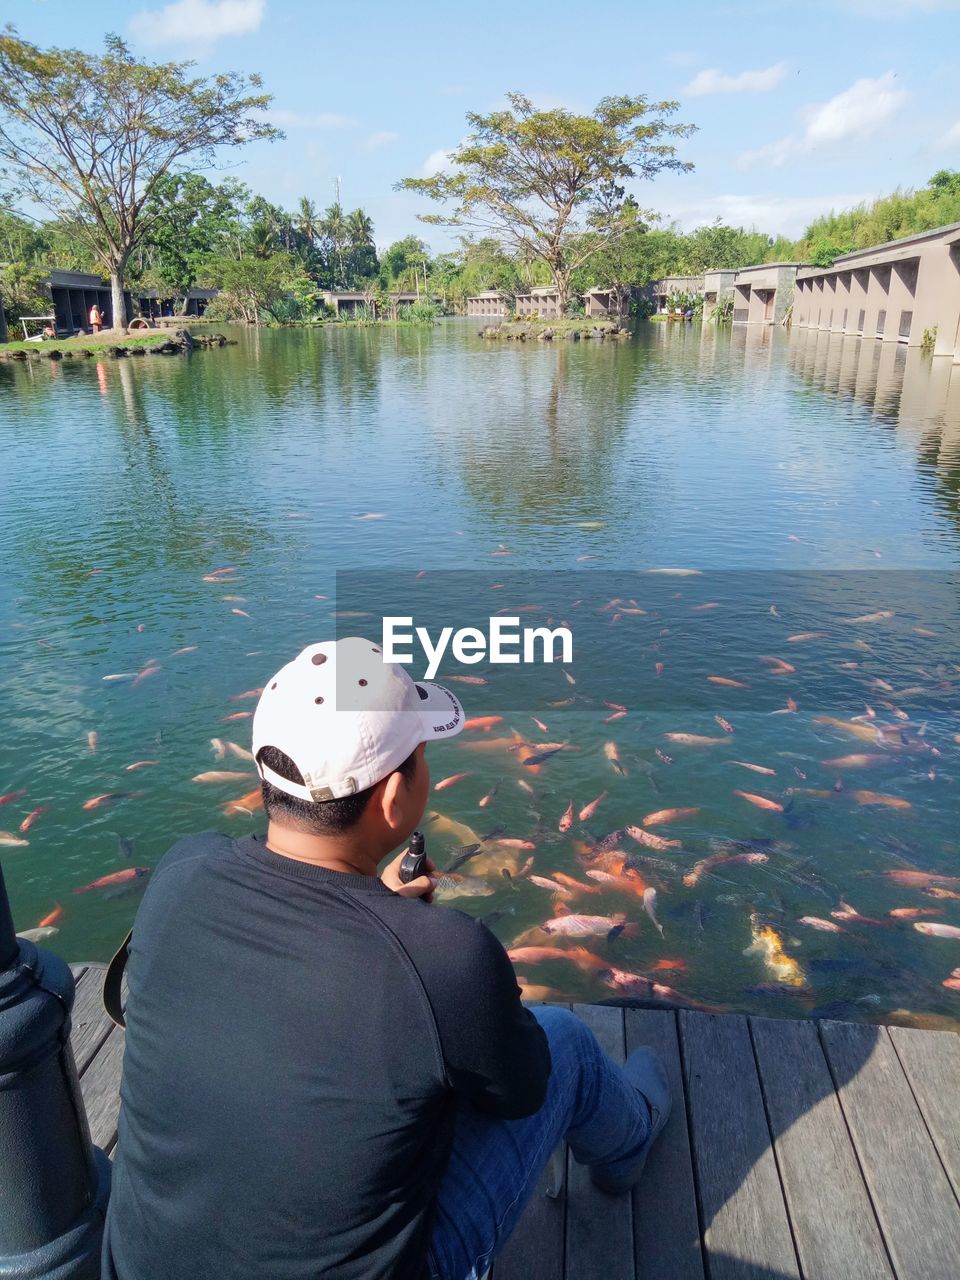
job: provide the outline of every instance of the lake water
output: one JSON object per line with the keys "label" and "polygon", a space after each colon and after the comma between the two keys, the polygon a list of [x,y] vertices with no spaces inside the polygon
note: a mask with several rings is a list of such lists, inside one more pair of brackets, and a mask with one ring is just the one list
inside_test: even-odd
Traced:
{"label": "lake water", "polygon": [[[430,748],[433,779],[469,775],[432,798],[427,847],[441,867],[461,845],[483,842],[452,883],[452,904],[486,919],[504,943],[547,949],[521,954],[516,969],[533,994],[557,998],[674,997],[645,987],[648,978],[707,1006],[801,1016],[816,1008],[879,1021],[902,1010],[960,1020],[960,990],[942,984],[960,964],[960,940],[918,932],[916,922],[960,926],[960,879],[958,851],[960,476],[960,368],[898,347],[824,335],[645,324],[632,342],[513,345],[479,341],[474,323],[450,320],[436,327],[238,332],[239,345],[190,357],[0,365],[0,795],[0,828],[30,843],[0,847],[18,929],[28,929],[62,906],[49,946],[70,959],[106,959],[131,923],[143,884],[75,894],[92,880],[132,866],[152,868],[174,840],[196,829],[262,830],[262,813],[224,809],[257,784],[249,764],[231,754],[218,762],[211,737],[249,746],[250,692],[303,645],[338,633],[379,635],[382,611],[460,626],[518,609],[524,625],[569,621],[576,642],[572,663],[532,670],[443,662],[439,678],[455,676],[469,716],[500,715],[501,722]],[[583,937],[564,934],[564,912],[604,918]],[[191,781],[213,768],[245,775],[220,785]],[[568,898],[544,883],[560,872],[579,881]],[[543,742],[564,746],[541,764],[523,762]],[[659,933],[643,908],[643,888],[655,889]],[[665,821],[642,819],[676,807],[697,811]],[[580,823],[579,811],[606,791],[594,814]],[[572,828],[557,829],[572,802]]]}

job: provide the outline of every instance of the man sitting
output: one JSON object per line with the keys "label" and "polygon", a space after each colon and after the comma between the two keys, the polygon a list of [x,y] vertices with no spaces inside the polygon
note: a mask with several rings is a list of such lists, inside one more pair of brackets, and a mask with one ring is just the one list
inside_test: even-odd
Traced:
{"label": "man sitting", "polygon": [[671,1107],[663,1068],[651,1050],[638,1050],[621,1069],[604,1054],[590,1031],[565,1009],[524,1009],[509,959],[492,933],[468,915],[432,904],[430,875],[402,884],[397,857],[378,874],[380,861],[406,841],[423,817],[430,784],[424,743],[460,732],[464,711],[452,693],[385,663],[375,642],[354,638],[311,645],[267,682],[255,714],[252,741],[269,821],[265,839],[209,833],[180,840],[159,863],[139,911],[132,937],[118,1150],[104,1241],[103,1275],[114,1280],[285,1280],[320,1276],[346,1280],[475,1280],[514,1228],[554,1147],[564,1136],[601,1188],[616,1194],[632,1187]]}

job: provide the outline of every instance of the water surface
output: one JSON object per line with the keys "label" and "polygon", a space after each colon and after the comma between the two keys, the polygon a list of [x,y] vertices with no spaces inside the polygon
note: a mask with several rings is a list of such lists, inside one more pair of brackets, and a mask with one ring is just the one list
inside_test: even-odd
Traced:
{"label": "water surface", "polygon": [[[240,332],[238,346],[180,357],[0,365],[0,428],[6,463],[0,476],[0,793],[27,792],[0,808],[0,828],[13,833],[31,810],[44,806],[20,846],[1,850],[18,928],[31,928],[59,903],[65,909],[49,945],[71,959],[108,957],[132,919],[140,893],[73,892],[95,878],[132,865],[152,867],[175,839],[195,829],[261,830],[263,816],[223,810],[256,782],[196,785],[193,775],[214,768],[250,771],[241,759],[214,760],[212,736],[249,746],[248,692],[306,643],[335,633],[337,572],[381,570],[392,604],[450,571],[452,622],[462,626],[498,587],[504,605],[532,604],[572,623],[578,646],[570,684],[557,668],[524,686],[484,667],[485,686],[458,685],[470,714],[503,714],[501,725],[430,749],[435,779],[466,770],[471,776],[432,799],[445,819],[429,836],[437,862],[471,834],[532,841],[535,876],[562,871],[602,890],[561,904],[639,927],[578,940],[607,966],[554,958],[517,965],[524,980],[567,998],[615,996],[616,971],[650,976],[710,1006],[798,1014],[825,1007],[876,1019],[900,1009],[956,1017],[960,993],[941,985],[960,962],[960,941],[922,935],[890,909],[942,910],[929,920],[960,926],[960,902],[896,883],[889,870],[960,875],[957,838],[956,570],[960,569],[960,369],[898,347],[826,335],[646,325],[633,342],[518,345],[480,342],[471,323],[452,320],[434,328]],[[521,870],[528,854],[488,842],[463,874],[485,874],[491,893],[454,903],[489,920],[500,938],[569,947],[572,941],[529,932],[556,913],[550,890],[500,873]],[[654,851],[625,836],[615,842],[656,896],[662,939],[635,896],[587,877],[593,845],[655,810],[696,806],[696,817],[649,829],[679,846]],[[748,945],[763,926],[773,927],[801,976],[789,989]],[[512,737],[571,743],[535,773],[524,765]],[[719,865],[684,884],[698,860],[736,850],[762,852],[767,860]],[[870,740],[814,718],[871,718],[884,728]],[[569,801],[578,809],[608,791],[591,820],[556,830]],[[725,739],[700,749],[671,742],[670,731]],[[703,576],[655,580],[641,569],[698,568]],[[858,769],[822,763],[857,752],[882,758]],[[863,789],[905,802],[910,808],[853,799]],[[835,919],[843,902],[881,925]],[[796,923],[807,915],[839,924],[840,935]],[[772,798],[784,811],[759,809],[735,790]],[[777,676],[760,655],[782,657],[797,671]],[[615,740],[626,774],[615,773],[603,751]],[[877,623],[849,624],[845,619],[892,611]],[[349,629],[378,631],[379,619],[356,619]],[[757,762],[775,774],[753,774],[731,761]],[[108,792],[121,797],[86,810],[85,801]],[[710,673],[749,686],[744,690],[707,681]]]}

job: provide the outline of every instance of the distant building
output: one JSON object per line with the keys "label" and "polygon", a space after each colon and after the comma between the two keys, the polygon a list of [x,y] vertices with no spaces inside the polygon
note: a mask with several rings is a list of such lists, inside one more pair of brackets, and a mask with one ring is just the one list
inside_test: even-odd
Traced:
{"label": "distant building", "polygon": [[[46,283],[52,301],[56,329],[59,336],[69,336],[75,333],[90,330],[89,315],[92,306],[97,305],[100,311],[104,328],[113,328],[112,296],[110,287],[97,274],[59,270],[52,270]],[[132,314],[129,291],[124,294],[128,314],[120,323],[127,323]]]}
{"label": "distant building", "polygon": [[510,296],[501,290],[486,290],[465,299],[465,315],[472,317],[502,318],[512,310],[512,304]]}
{"label": "distant building", "polygon": [[555,319],[561,317],[559,293],[554,285],[532,287],[527,293],[516,295],[515,304],[516,315],[520,318],[538,317],[544,319]]}
{"label": "distant building", "polygon": [[652,286],[655,308],[658,313],[669,310],[668,300],[672,294],[698,295],[704,293],[704,275],[679,275],[664,278],[654,282]]}
{"label": "distant building", "polygon": [[[99,308],[104,328],[113,328],[112,295],[110,286],[98,274],[53,269],[45,282],[50,297],[58,336],[67,336],[90,330],[89,315],[94,304]],[[138,314],[150,319],[182,315],[196,317],[203,315],[210,300],[217,295],[218,290],[196,288],[178,296],[156,289],[124,289],[125,314],[120,323],[126,325]]]}
{"label": "distant building", "polygon": [[355,317],[360,307],[366,307],[369,312],[375,316],[378,310],[376,302],[370,294],[360,291],[347,291],[324,291],[321,296],[325,305],[332,309],[339,320],[341,313],[351,318]]}
{"label": "distant building", "polygon": [[608,317],[618,319],[625,319],[630,317],[632,303],[643,297],[653,297],[650,286],[621,286],[594,287],[588,290],[583,295],[585,314],[591,317]]}
{"label": "distant building", "polygon": [[718,269],[705,272],[703,278],[703,296],[704,300],[702,318],[704,322],[709,321],[719,305],[734,296],[734,285],[737,274],[737,270],[727,269]]}
{"label": "distant building", "polygon": [[948,356],[960,364],[960,223],[955,223],[884,244],[842,255],[829,268],[803,268],[798,274],[792,323],[799,328],[822,330],[920,347],[928,334],[934,356]]}
{"label": "distant building", "polygon": [[185,295],[171,295],[165,290],[136,288],[127,292],[132,295],[135,312],[148,319],[169,318],[180,316],[191,317],[200,317],[204,315],[209,301],[218,296],[219,290],[204,288],[190,288]]}
{"label": "distant building", "polygon": [[774,324],[782,321],[791,304],[798,271],[804,264],[798,263],[774,263],[757,265],[740,269],[736,274],[733,291],[734,301],[733,324]]}

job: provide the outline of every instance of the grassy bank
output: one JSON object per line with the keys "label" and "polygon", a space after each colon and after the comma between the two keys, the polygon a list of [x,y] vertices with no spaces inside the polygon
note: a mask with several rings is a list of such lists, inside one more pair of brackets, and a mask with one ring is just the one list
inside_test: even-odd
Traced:
{"label": "grassy bank", "polygon": [[[129,334],[112,332],[40,342],[15,341],[0,345],[0,359],[57,359],[62,358],[154,354],[177,354],[188,348],[178,342],[170,329],[136,330]],[[195,347],[235,345],[235,341],[217,333],[190,334]]]}
{"label": "grassy bank", "polygon": [[142,347],[147,348],[161,346],[170,339],[170,334],[162,330],[151,330],[139,332],[116,334],[79,335],[74,337],[43,342],[12,341],[0,346],[0,355],[7,356],[18,352],[35,353],[46,356],[55,351],[64,354],[90,354],[103,353],[117,347],[127,348]]}

